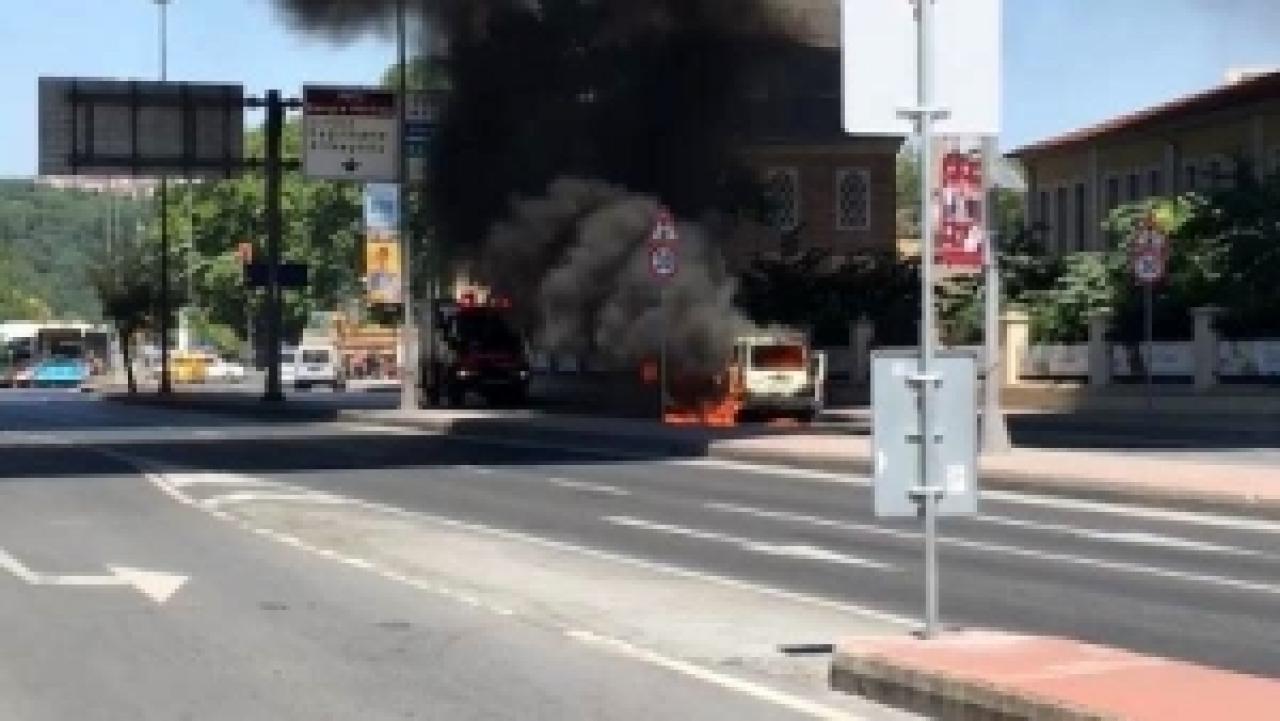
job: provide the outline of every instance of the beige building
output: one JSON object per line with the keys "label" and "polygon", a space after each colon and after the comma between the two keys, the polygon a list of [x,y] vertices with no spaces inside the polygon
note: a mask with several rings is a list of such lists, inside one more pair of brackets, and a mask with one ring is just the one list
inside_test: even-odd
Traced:
{"label": "beige building", "polygon": [[1026,208],[1028,221],[1044,230],[1048,249],[1057,253],[1103,249],[1107,239],[1100,226],[1110,209],[1150,197],[1206,190],[1234,182],[1239,163],[1247,163],[1259,176],[1280,170],[1280,72],[1232,73],[1224,85],[1023,147],[1010,154],[1024,165],[1027,185]]}

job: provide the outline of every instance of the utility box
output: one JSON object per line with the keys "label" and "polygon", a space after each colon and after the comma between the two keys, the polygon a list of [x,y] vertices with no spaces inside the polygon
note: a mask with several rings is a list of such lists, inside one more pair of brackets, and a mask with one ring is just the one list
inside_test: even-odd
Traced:
{"label": "utility box", "polygon": [[[875,514],[879,517],[915,517],[921,509],[916,491],[920,484],[921,444],[919,409],[919,387],[914,378],[920,375],[918,351],[888,350],[873,352],[871,368]],[[958,516],[976,514],[978,497],[977,470],[977,363],[973,354],[943,351],[935,356],[932,371],[937,380],[931,412],[936,441],[933,457],[936,463],[930,484],[943,489],[937,507],[940,515]]]}

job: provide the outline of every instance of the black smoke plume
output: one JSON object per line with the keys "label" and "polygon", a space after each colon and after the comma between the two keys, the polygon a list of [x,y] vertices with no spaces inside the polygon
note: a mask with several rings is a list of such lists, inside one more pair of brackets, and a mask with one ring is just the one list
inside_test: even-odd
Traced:
{"label": "black smoke plume", "polygon": [[[536,335],[549,350],[604,351],[622,361],[653,351],[653,284],[642,271],[643,251],[654,209],[661,203],[686,220],[687,248],[682,247],[682,278],[674,305],[677,356],[698,369],[722,362],[742,317],[732,308],[733,283],[725,271],[719,247],[731,233],[731,220],[760,207],[760,197],[736,153],[747,97],[767,60],[796,46],[771,2],[750,0],[408,0],[412,17],[431,26],[439,40],[452,89],[433,160],[433,207],[444,237],[458,255],[474,259],[485,278],[520,302],[537,300],[530,315]],[[385,30],[396,0],[277,0],[295,27],[339,38]]]}

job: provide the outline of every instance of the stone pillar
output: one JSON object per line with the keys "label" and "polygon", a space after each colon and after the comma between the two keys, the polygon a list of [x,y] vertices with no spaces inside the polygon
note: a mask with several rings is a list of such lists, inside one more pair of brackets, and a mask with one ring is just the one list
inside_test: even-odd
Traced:
{"label": "stone pillar", "polygon": [[1111,320],[1111,312],[1108,308],[1090,312],[1088,319],[1088,360],[1089,386],[1104,387],[1111,383],[1113,366],[1111,344],[1107,338]]}
{"label": "stone pillar", "polygon": [[1028,354],[1030,343],[1030,316],[1022,311],[1010,310],[1001,315],[1001,337],[1003,341],[1002,357],[1003,379],[1005,386],[1015,386],[1020,384],[1020,374],[1021,362]]}
{"label": "stone pillar", "polygon": [[1213,323],[1222,309],[1210,306],[1193,308],[1191,312],[1193,317],[1193,353],[1195,373],[1195,387],[1200,390],[1206,390],[1214,387],[1217,383],[1217,376],[1219,335]]}
{"label": "stone pillar", "polygon": [[851,357],[850,380],[851,385],[862,386],[869,384],[871,364],[871,354],[874,337],[875,326],[873,321],[865,316],[861,316],[855,322],[851,323],[849,328]]}

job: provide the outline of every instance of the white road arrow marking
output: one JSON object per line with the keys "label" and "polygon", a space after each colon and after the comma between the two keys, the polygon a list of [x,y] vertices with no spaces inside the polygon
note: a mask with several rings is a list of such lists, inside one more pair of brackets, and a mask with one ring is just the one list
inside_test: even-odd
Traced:
{"label": "white road arrow marking", "polygon": [[110,566],[111,575],[54,575],[35,572],[6,551],[0,548],[0,567],[31,586],[79,586],[86,587],[131,586],[156,603],[162,604],[175,594],[188,580],[187,576],[120,566]]}

